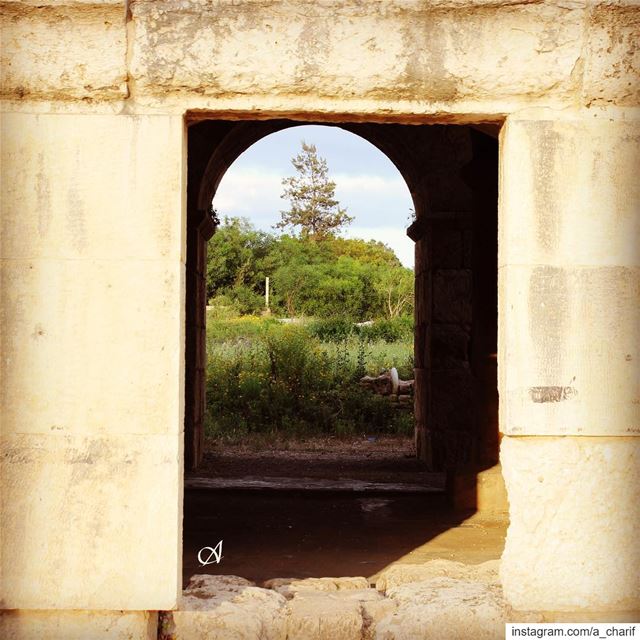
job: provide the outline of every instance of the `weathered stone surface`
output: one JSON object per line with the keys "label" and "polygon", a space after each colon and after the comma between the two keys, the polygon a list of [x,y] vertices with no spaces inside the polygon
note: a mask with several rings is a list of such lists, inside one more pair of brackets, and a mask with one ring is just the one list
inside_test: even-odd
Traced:
{"label": "weathered stone surface", "polygon": [[[3,455],[0,468],[1,589],[0,608],[49,609],[94,609],[145,610],[170,609],[176,606],[180,587],[182,502],[181,439],[176,435],[131,435],[92,437],[81,435],[59,435],[54,431],[50,434],[4,435],[0,444]],[[162,562],[151,561],[162,557]]]}
{"label": "weathered stone surface", "polygon": [[186,605],[185,608],[192,609],[207,608],[209,605],[209,599],[215,600],[217,598],[231,594],[238,594],[244,592],[247,587],[256,587],[254,582],[239,576],[229,575],[195,574],[191,577],[182,595],[181,605]]}
{"label": "weathered stone surface", "polygon": [[496,118],[530,104],[571,107],[577,104],[638,105],[638,7],[632,2],[608,2],[531,3],[443,0],[412,2],[387,0],[365,8],[356,2],[297,3],[295,12],[289,2],[174,0],[139,0],[128,5],[128,15],[122,0],[99,2],[91,0],[12,0],[3,3],[3,95],[10,99],[74,101],[84,110],[89,102],[131,99],[139,109],[169,104],[176,114],[190,108],[259,109],[294,112],[303,111],[311,96],[322,103],[322,111],[346,112],[357,102],[358,108],[374,114],[384,103],[385,109],[414,116],[430,113],[468,119],[468,114],[493,114]]}
{"label": "weathered stone surface", "polygon": [[640,520],[640,438],[522,438],[504,437],[501,447],[501,458],[510,506],[510,525],[500,569],[505,596],[513,608],[557,611],[577,609],[636,611],[640,608],[640,547],[637,540],[637,525]]}
{"label": "weathered stone surface", "polygon": [[464,267],[464,242],[463,231],[459,229],[433,229],[432,234],[433,239],[432,248],[431,261],[430,265],[434,268],[449,269],[459,269]]}
{"label": "weathered stone surface", "polygon": [[255,587],[250,581],[234,576],[197,575],[192,577],[189,584],[183,594],[178,610],[161,614],[164,636],[173,640],[201,640],[205,638],[212,640],[284,640],[286,636],[285,598],[274,591]]}
{"label": "weathered stone surface", "polygon": [[470,324],[472,319],[471,291],[472,287],[472,274],[471,270],[455,269],[448,270],[436,270],[433,276],[433,322],[449,324]]}
{"label": "weathered stone surface", "polygon": [[473,581],[484,584],[499,584],[498,570],[499,566],[499,560],[492,560],[476,565],[470,565],[455,561],[442,559],[429,561],[422,564],[395,564],[381,572],[376,582],[376,589],[380,592],[386,592],[394,588],[408,583],[419,582],[434,578],[451,578],[457,580],[464,580]]}
{"label": "weathered stone surface", "polygon": [[0,612],[0,636],[5,640],[56,640],[60,639],[69,640],[157,640],[157,626],[158,616],[157,612],[89,611],[36,611],[13,610]]}
{"label": "weathered stone surface", "polygon": [[432,378],[432,385],[431,390],[433,399],[432,428],[450,431],[461,431],[471,428],[473,423],[473,379],[469,368],[438,370]]}
{"label": "weathered stone surface", "polygon": [[4,357],[0,363],[2,420],[4,433],[89,434],[179,433],[182,428],[182,349],[184,246],[183,229],[182,120],[174,117],[83,116],[76,119],[69,116],[19,114],[2,118],[2,183],[0,316],[3,328],[0,345]]}
{"label": "weathered stone surface", "polygon": [[501,371],[500,392],[500,423],[503,432],[512,435],[637,435],[640,431],[640,406],[637,395],[640,382],[640,323],[637,311],[640,305],[640,267],[568,267],[541,265],[509,266],[501,269],[500,282],[501,315],[500,340],[506,365]]}
{"label": "weathered stone surface", "polygon": [[314,592],[325,592],[348,591],[368,589],[369,585],[367,579],[363,577],[338,577],[336,578],[326,577],[320,578],[308,578],[304,579],[286,578],[277,578],[266,581],[263,586],[268,589],[272,589],[289,599],[293,598],[297,593]]}
{"label": "weathered stone surface", "polygon": [[84,100],[101,101],[125,98],[127,94],[126,79],[126,29],[123,2],[65,2],[38,2],[36,6],[15,2],[5,2],[1,14],[1,31],[2,45],[0,52],[2,97],[12,99],[20,98],[44,100]]}
{"label": "weathered stone surface", "polygon": [[583,103],[587,105],[605,105],[609,104],[628,105],[637,105],[640,101],[640,6],[632,0],[606,0],[594,3],[589,13],[589,29],[584,64]]}
{"label": "weathered stone surface", "polygon": [[125,260],[131,259],[184,261],[183,149],[184,125],[181,117],[161,116],[131,116],[3,114],[1,120],[1,154],[2,208],[0,244],[3,259],[27,259],[40,258]]}
{"label": "weathered stone surface", "polygon": [[[335,638],[349,638],[370,640],[374,638],[378,622],[395,611],[396,607],[395,601],[385,598],[375,589],[357,587],[365,579],[347,579],[346,587],[338,590],[302,590],[296,592],[288,604],[289,615],[288,638],[328,640]],[[322,589],[328,587],[328,583],[319,583]]]}
{"label": "weathered stone surface", "polygon": [[433,368],[438,370],[449,369],[465,369],[469,367],[469,351],[470,331],[464,327],[458,325],[434,324],[432,328],[432,350],[431,355]]}
{"label": "weathered stone surface", "polygon": [[377,636],[378,624],[384,619],[394,614],[397,608],[397,604],[395,600],[380,596],[376,599],[370,598],[360,600],[361,612],[363,622],[362,631],[362,640],[374,640]]}
{"label": "weathered stone surface", "polygon": [[532,265],[626,267],[640,267],[640,252],[637,241],[640,236],[640,182],[636,179],[640,158],[640,119],[637,112],[628,111],[616,116],[603,110],[594,109],[590,111],[572,111],[562,114],[542,110],[508,118],[502,132],[501,202],[499,232],[499,265]]}
{"label": "weathered stone surface", "polygon": [[[0,343],[4,356],[0,366],[3,383],[0,393],[3,406],[3,428],[6,433],[36,433],[54,435],[174,434],[177,441],[180,428],[181,399],[177,391],[181,376],[181,307],[182,264],[157,261],[61,260],[36,259],[3,261],[0,265],[0,317],[5,328]],[[164,403],[157,403],[161,393],[167,393]],[[152,314],[155,322],[147,322]]]}
{"label": "weathered stone surface", "polygon": [[336,639],[347,640],[361,640],[364,622],[362,617],[360,604],[358,600],[344,597],[339,593],[307,591],[298,593],[287,605],[288,612],[286,640],[332,640]]}
{"label": "weathered stone surface", "polygon": [[375,638],[382,640],[405,640],[412,638],[423,640],[441,640],[446,635],[447,640],[493,640],[504,637],[504,626],[509,617],[509,608],[503,599],[500,587],[494,584],[483,582],[474,582],[445,577],[439,577],[406,584],[389,589],[386,595],[397,602],[398,608],[396,612],[380,621],[377,626]]}
{"label": "weathered stone surface", "polygon": [[454,508],[463,510],[472,509],[486,518],[506,520],[508,512],[508,501],[500,464],[487,469],[479,470],[461,471],[449,478],[447,488],[450,500]]}
{"label": "weathered stone surface", "polygon": [[640,326],[637,311],[640,300],[640,255],[637,240],[640,235],[640,184],[636,177],[640,159],[640,120],[632,111],[612,115],[595,109],[591,114],[571,112],[556,117],[550,112],[533,112],[509,119],[503,131],[503,178],[501,188],[499,313],[501,429],[511,435],[629,435],[639,433],[640,409],[636,392],[640,383]]}
{"label": "weathered stone surface", "polygon": [[[579,78],[573,72],[580,57],[583,32],[584,7],[579,3],[561,6],[473,3],[426,3],[387,2],[364,6],[356,3],[298,3],[294,14],[289,3],[213,3],[191,0],[177,4],[174,0],[144,0],[132,4],[135,33],[131,70],[139,98],[170,93],[192,94],[201,105],[212,98],[248,94],[345,96],[383,100],[413,100],[419,95],[437,103],[492,100],[535,99],[546,94],[562,99],[574,92]],[[325,17],[331,14],[331,29]]]}

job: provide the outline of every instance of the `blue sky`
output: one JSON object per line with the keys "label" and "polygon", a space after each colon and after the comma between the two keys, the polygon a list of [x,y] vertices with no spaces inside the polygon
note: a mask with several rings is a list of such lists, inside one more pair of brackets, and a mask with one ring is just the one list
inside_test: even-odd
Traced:
{"label": "blue sky", "polygon": [[410,212],[413,206],[407,186],[399,172],[387,157],[370,143],[356,135],[339,128],[304,124],[267,136],[252,146],[235,161],[224,176],[214,199],[214,205],[220,216],[246,216],[257,228],[273,232],[272,226],[280,220],[280,210],[288,208],[288,202],[279,198],[283,191],[282,178],[296,174],[290,159],[300,152],[301,140],[315,144],[319,155],[327,160],[330,178],[336,183],[336,197],[354,220],[341,235],[382,241],[392,248],[405,266],[413,267],[413,243],[405,234]]}

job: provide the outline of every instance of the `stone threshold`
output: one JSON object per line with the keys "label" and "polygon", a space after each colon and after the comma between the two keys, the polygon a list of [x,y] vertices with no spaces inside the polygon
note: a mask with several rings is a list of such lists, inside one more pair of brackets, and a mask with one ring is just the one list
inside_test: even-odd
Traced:
{"label": "stone threshold", "polygon": [[333,479],[250,476],[229,478],[221,477],[217,478],[190,476],[186,476],[185,481],[185,489],[232,490],[306,491],[323,492],[365,493],[402,494],[433,494],[444,493],[444,487],[432,485],[425,485],[413,483],[395,483],[366,481],[354,479]]}

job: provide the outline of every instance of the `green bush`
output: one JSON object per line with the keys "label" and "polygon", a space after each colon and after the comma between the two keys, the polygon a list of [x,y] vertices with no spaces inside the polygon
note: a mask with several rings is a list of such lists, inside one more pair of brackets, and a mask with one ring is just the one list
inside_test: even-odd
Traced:
{"label": "green bush", "polygon": [[346,340],[355,333],[354,323],[350,319],[336,317],[338,318],[333,318],[315,319],[308,324],[308,331],[314,337],[322,341],[329,342],[338,342]]}
{"label": "green bush", "polygon": [[225,294],[218,294],[209,300],[207,307],[207,317],[211,320],[226,320],[238,317],[240,314],[239,308],[233,299],[229,296]]}
{"label": "green bush", "polygon": [[413,339],[413,318],[410,316],[400,316],[392,319],[381,319],[375,320],[372,324],[357,327],[358,333],[361,337],[371,342],[381,340],[387,343],[391,343]]}
{"label": "green bush", "polygon": [[277,320],[268,317],[264,318],[253,316],[247,316],[227,318],[221,318],[217,317],[215,312],[209,311],[207,317],[207,353],[213,352],[228,342],[241,341],[245,341],[248,339],[254,339],[262,335],[266,331],[269,326],[279,324]]}
{"label": "green bush", "polygon": [[411,270],[402,266],[392,250],[380,242],[340,238],[312,239],[285,235],[278,236],[255,229],[247,219],[226,217],[209,243],[207,254],[207,291],[208,299],[223,294],[229,297],[243,314],[260,313],[264,307],[265,277],[270,277],[270,304],[274,312],[292,317],[303,315],[327,318],[342,315],[361,320],[411,312],[413,305],[414,274]]}
{"label": "green bush", "polygon": [[[361,388],[357,381],[365,373],[377,373],[378,368],[407,364],[411,354],[411,343],[369,343],[354,337],[341,341],[322,341],[301,324],[281,324],[271,319],[240,318],[233,320],[210,322],[208,328],[207,396],[206,419],[208,434],[238,438],[254,433],[279,433],[294,437],[308,434],[405,433],[413,427],[410,412],[399,409],[388,400]],[[399,368],[401,376],[410,371],[410,367]]]}

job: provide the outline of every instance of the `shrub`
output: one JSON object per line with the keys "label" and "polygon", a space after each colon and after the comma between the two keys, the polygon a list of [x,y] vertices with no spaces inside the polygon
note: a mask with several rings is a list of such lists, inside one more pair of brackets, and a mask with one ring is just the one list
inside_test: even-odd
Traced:
{"label": "shrub", "polygon": [[288,436],[307,434],[331,433],[342,435],[357,433],[406,433],[408,416],[384,398],[362,389],[356,382],[363,373],[376,373],[375,368],[395,366],[410,356],[411,344],[368,343],[355,337],[337,342],[322,342],[303,325],[283,325],[270,319],[238,318],[233,320],[210,322],[208,331],[207,396],[206,418],[208,435],[239,437],[254,433],[283,433]]}
{"label": "shrub", "polygon": [[354,335],[356,329],[353,322],[346,318],[334,317],[336,318],[315,319],[308,324],[308,332],[314,337],[322,341],[331,342],[338,342],[343,341]]}
{"label": "shrub", "polygon": [[214,351],[225,343],[230,342],[252,340],[257,338],[264,333],[269,326],[278,324],[277,320],[270,318],[262,318],[254,316],[248,316],[228,318],[217,318],[215,313],[208,312],[207,321],[207,351]]}
{"label": "shrub", "polygon": [[413,318],[410,316],[400,316],[392,319],[381,319],[375,320],[372,324],[357,327],[358,334],[365,339],[371,342],[382,340],[387,343],[391,343],[409,340],[413,339]]}
{"label": "shrub", "polygon": [[207,317],[210,319],[231,319],[239,316],[240,312],[238,307],[234,300],[229,296],[225,294],[219,294],[209,300],[207,307]]}

